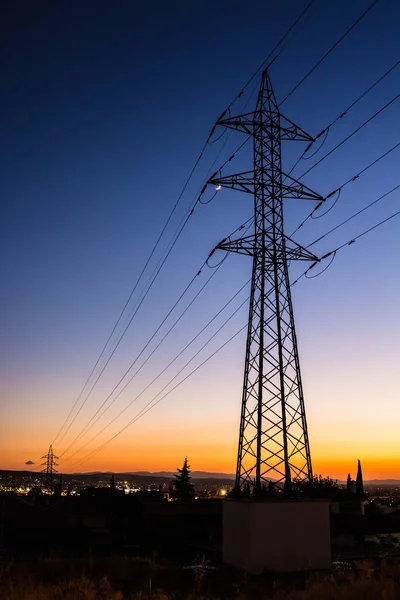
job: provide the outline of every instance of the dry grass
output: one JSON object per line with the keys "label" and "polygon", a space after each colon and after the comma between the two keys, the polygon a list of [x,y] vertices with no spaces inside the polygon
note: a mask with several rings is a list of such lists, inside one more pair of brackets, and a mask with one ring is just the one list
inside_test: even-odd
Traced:
{"label": "dry grass", "polygon": [[[229,593],[218,594],[207,591],[207,575],[204,579],[192,577],[188,591],[187,584],[181,586],[178,578],[174,576],[173,581],[169,581],[169,590],[151,588],[153,579],[147,573],[146,581],[128,582],[126,575],[121,582],[116,581],[115,573],[110,576],[86,575],[67,577],[64,563],[64,576],[56,575],[57,581],[40,578],[25,566],[3,568],[0,572],[0,600],[228,600],[232,599],[241,600],[400,600],[400,566],[382,564],[379,571],[374,571],[370,564],[358,565],[358,570],[341,574],[321,573],[310,575],[306,582],[289,584],[287,579],[283,578],[273,583],[270,577],[267,584],[261,577],[255,580],[243,580],[241,584],[232,585]],[[134,561],[124,562],[124,567],[134,571],[136,566]],[[153,573],[156,565],[149,564]],[[119,575],[124,571],[120,565]]]}
{"label": "dry grass", "polygon": [[52,584],[37,583],[31,579],[27,581],[22,580],[18,581],[8,581],[0,587],[1,594],[1,598],[5,600],[123,600],[123,593],[112,590],[111,586],[107,578],[102,578],[99,582],[95,582],[83,577],[71,580],[66,583]]}

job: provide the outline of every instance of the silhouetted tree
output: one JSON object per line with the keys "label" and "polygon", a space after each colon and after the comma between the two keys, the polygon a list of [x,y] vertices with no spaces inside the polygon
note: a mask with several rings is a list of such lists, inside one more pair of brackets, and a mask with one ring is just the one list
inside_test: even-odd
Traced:
{"label": "silhouetted tree", "polygon": [[295,495],[312,498],[324,498],[334,500],[338,500],[343,499],[347,496],[347,492],[344,488],[339,486],[337,482],[329,477],[329,476],[325,478],[320,475],[318,476],[314,476],[311,481],[297,482],[293,485],[293,491]]}
{"label": "silhouetted tree", "polygon": [[227,496],[229,498],[239,498],[241,495],[242,493],[241,488],[235,485],[228,493]]}
{"label": "silhouetted tree", "polygon": [[168,491],[170,499],[171,498],[175,497],[174,496],[174,488],[172,484],[170,484],[169,487]]}
{"label": "silhouetted tree", "polygon": [[55,486],[54,491],[54,496],[59,499],[61,498],[62,492],[62,474],[60,474],[59,481]]}
{"label": "silhouetted tree", "polygon": [[190,466],[186,456],[185,458],[182,469],[177,469],[178,473],[172,483],[174,484],[175,490],[174,494],[176,498],[186,500],[194,498],[195,492],[194,486],[191,480],[190,470]]}
{"label": "silhouetted tree", "polygon": [[348,493],[351,493],[352,489],[352,481],[350,473],[349,472],[347,479],[346,489]]}
{"label": "silhouetted tree", "polygon": [[246,482],[243,487],[242,492],[242,497],[250,497],[251,493],[251,490],[249,481],[246,481]]}
{"label": "silhouetted tree", "polygon": [[356,482],[356,494],[359,499],[363,498],[364,496],[363,479],[361,465],[360,460],[358,460],[358,466]]}
{"label": "silhouetted tree", "polygon": [[27,499],[31,502],[35,504],[37,503],[38,499],[43,497],[43,493],[41,488],[37,487],[32,487],[34,488],[31,488],[27,495]]}
{"label": "silhouetted tree", "polygon": [[261,491],[260,495],[264,497],[272,497],[276,496],[278,492],[277,491],[272,481],[271,480],[267,483],[263,483],[261,487]]}

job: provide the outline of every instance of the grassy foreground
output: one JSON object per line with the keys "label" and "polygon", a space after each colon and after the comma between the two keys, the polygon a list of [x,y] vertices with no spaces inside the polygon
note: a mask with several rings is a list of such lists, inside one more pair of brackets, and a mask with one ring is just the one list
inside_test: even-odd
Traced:
{"label": "grassy foreground", "polygon": [[224,599],[251,600],[398,600],[400,596],[400,565],[381,563],[378,569],[371,564],[359,564],[354,571],[339,573],[316,573],[307,575],[250,578],[240,573],[222,570],[212,573],[196,571],[184,571],[180,568],[156,565],[153,561],[120,559],[104,564],[85,564],[79,576],[76,572],[82,565],[72,565],[66,561],[45,561],[36,565],[1,565],[0,570],[0,600],[220,600]]}

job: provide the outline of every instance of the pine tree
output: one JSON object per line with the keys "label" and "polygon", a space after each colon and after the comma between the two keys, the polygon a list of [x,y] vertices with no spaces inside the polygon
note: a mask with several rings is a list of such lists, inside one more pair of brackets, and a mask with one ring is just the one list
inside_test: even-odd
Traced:
{"label": "pine tree", "polygon": [[184,500],[193,499],[195,495],[195,491],[193,483],[191,482],[190,467],[188,463],[187,456],[185,458],[182,469],[177,469],[178,473],[175,478],[172,482],[175,488],[175,497]]}
{"label": "pine tree", "polygon": [[349,472],[347,479],[346,489],[348,493],[351,493],[352,487],[352,482],[350,473]]}

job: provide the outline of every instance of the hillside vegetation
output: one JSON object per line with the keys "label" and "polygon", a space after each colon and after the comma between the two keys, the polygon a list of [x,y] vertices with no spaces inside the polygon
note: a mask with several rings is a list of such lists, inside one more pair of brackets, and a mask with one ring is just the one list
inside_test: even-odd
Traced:
{"label": "hillside vegetation", "polygon": [[93,562],[89,559],[85,564],[56,560],[43,561],[34,565],[2,565],[0,572],[0,599],[5,600],[225,600],[231,599],[246,600],[394,600],[400,598],[400,565],[380,563],[379,568],[371,562],[361,562],[352,571],[278,576],[266,575],[262,577],[252,578],[236,571],[224,569],[208,572],[200,569],[185,570],[175,565],[161,565],[152,560],[130,559],[111,559]]}

